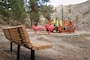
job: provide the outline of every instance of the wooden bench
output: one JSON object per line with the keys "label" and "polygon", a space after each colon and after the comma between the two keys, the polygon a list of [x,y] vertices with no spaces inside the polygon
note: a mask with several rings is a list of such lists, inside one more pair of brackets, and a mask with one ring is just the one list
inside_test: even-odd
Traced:
{"label": "wooden bench", "polygon": [[26,27],[24,25],[20,25],[18,26],[11,27],[3,28],[3,30],[4,34],[7,39],[11,42],[10,45],[10,50],[12,53],[12,46],[13,44],[11,43],[16,43],[18,45],[17,48],[17,60],[20,60],[20,46],[23,46],[31,50],[31,60],[35,60],[35,50],[40,50],[50,48],[53,46],[45,42],[41,42],[37,40],[38,41],[34,40],[36,41],[31,41],[29,38],[29,36],[26,30]]}

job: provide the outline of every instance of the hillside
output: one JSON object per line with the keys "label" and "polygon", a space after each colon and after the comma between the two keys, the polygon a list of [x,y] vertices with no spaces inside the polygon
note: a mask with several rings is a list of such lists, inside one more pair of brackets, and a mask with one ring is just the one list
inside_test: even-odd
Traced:
{"label": "hillside", "polygon": [[0,23],[1,25],[5,25],[6,24],[4,20],[3,22],[3,17],[4,16],[0,15]]}
{"label": "hillside", "polygon": [[[90,27],[89,28],[90,24],[90,21],[89,23],[90,17],[90,0],[89,0],[86,2],[74,5],[70,5],[66,6],[63,7],[64,13],[64,19],[68,19],[66,18],[70,17],[75,25],[76,25],[78,31],[79,30],[84,30],[89,31]],[[59,6],[57,7],[55,7],[55,8],[57,12],[56,11],[53,15],[57,16],[57,17],[61,18],[61,7]]]}

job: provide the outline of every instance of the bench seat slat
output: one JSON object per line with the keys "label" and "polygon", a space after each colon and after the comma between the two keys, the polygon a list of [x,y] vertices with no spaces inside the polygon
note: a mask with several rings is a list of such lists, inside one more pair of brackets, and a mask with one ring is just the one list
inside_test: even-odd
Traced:
{"label": "bench seat slat", "polygon": [[48,43],[39,41],[31,41],[33,47],[31,48],[34,50],[39,50],[49,48],[53,47],[52,46],[52,45]]}

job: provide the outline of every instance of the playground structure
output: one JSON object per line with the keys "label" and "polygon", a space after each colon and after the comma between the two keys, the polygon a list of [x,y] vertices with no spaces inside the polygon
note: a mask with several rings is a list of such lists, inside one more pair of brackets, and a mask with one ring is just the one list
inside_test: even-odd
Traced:
{"label": "playground structure", "polygon": [[49,35],[51,31],[52,32],[57,32],[61,33],[62,32],[66,32],[70,33],[75,32],[75,28],[76,29],[72,21],[73,20],[65,20],[53,19],[54,20],[49,20],[47,24],[44,25],[44,27],[41,27],[36,24],[32,26],[32,28],[35,32],[36,35],[36,31],[41,30],[41,31],[46,30],[48,33]]}
{"label": "playground structure", "polygon": [[70,33],[75,32],[75,28],[76,29],[72,21],[72,20],[67,19],[69,20],[64,20],[54,19],[51,21],[49,21],[49,25],[50,23],[53,24],[55,27],[54,31],[55,29],[57,33],[58,31],[59,33],[64,32],[69,32]]}

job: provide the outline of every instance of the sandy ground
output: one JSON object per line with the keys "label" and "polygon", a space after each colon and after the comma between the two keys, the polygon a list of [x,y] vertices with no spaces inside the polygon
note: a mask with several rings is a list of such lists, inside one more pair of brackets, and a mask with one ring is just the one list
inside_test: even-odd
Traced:
{"label": "sandy ground", "polygon": [[[65,34],[65,37],[64,34],[56,33],[52,33],[49,35],[45,34],[41,34],[39,33],[35,35],[33,31],[30,31],[28,30],[29,35],[31,40],[38,40],[48,42],[52,44],[53,46],[52,48],[43,50],[35,51],[35,59],[38,60],[90,60],[90,34],[84,34],[80,35],[76,34],[76,35]],[[9,49],[10,45],[9,43],[10,43],[4,36],[3,32],[2,31],[1,29],[0,31],[0,60],[16,60],[17,46],[15,43],[13,46],[13,52],[11,53]],[[24,47],[21,47],[21,54],[20,59],[23,60],[30,60],[30,50]]]}

